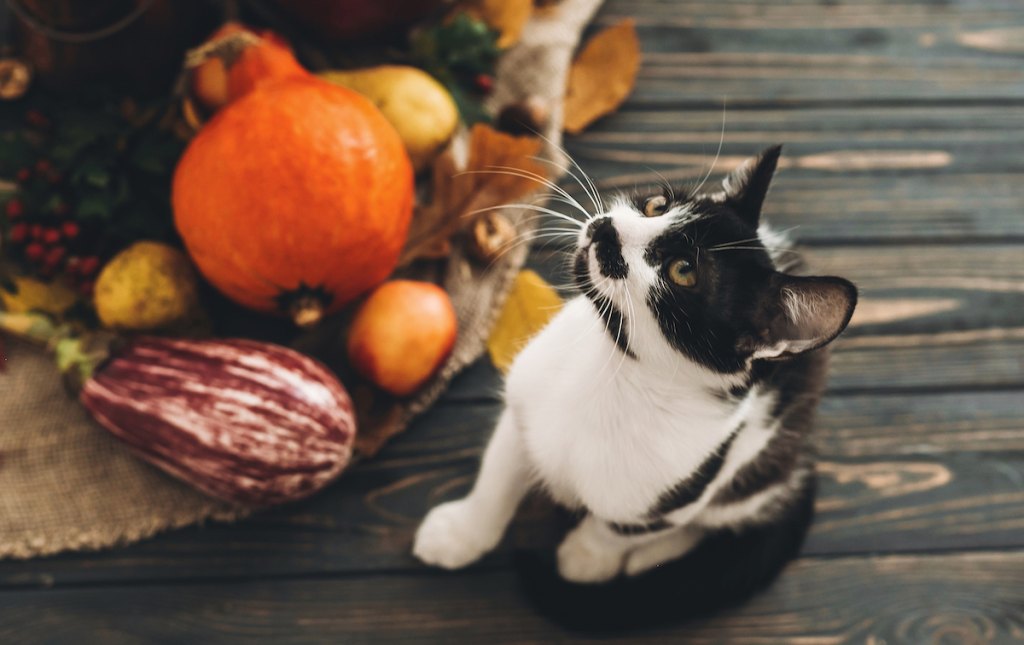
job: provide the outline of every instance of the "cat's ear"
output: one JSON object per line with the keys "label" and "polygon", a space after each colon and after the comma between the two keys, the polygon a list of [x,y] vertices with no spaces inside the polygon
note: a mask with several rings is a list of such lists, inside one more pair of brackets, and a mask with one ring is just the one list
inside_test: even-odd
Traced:
{"label": "cat's ear", "polygon": [[768,192],[771,181],[776,169],[782,148],[781,144],[764,149],[758,156],[748,159],[722,180],[722,191],[715,196],[722,201],[727,201],[733,204],[738,214],[754,228],[758,226],[763,203]]}
{"label": "cat's ear", "polygon": [[784,358],[822,347],[836,338],[848,325],[857,302],[857,288],[847,280],[836,277],[799,277],[780,274],[773,279],[773,290],[777,299],[766,308],[769,313],[767,322],[758,339],[746,341],[754,359]]}

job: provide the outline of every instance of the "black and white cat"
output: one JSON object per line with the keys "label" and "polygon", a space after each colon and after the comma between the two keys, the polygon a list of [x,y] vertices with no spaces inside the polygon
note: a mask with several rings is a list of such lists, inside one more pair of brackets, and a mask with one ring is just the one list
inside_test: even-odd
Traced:
{"label": "black and white cat", "polygon": [[741,597],[770,580],[797,551],[809,521],[814,488],[814,466],[809,437],[813,413],[824,386],[828,344],[846,328],[856,304],[857,289],[844,278],[794,276],[800,262],[783,238],[760,222],[760,213],[782,149],[774,146],[746,162],[723,181],[720,192],[675,196],[671,191],[634,199],[622,198],[580,225],[574,260],[574,278],[581,291],[517,357],[507,377],[505,408],[485,452],[477,480],[467,497],[433,508],[417,531],[413,553],[425,563],[454,570],[472,563],[498,544],[520,501],[533,488],[543,489],[558,503],[585,515],[557,549],[557,570],[570,583],[603,583],[662,575],[676,563],[690,561],[680,573],[691,597],[714,598],[713,586],[733,586],[718,595]]}

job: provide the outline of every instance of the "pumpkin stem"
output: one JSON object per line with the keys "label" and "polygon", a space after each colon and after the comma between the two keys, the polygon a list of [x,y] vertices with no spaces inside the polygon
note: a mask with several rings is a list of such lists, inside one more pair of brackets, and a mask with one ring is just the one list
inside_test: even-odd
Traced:
{"label": "pumpkin stem", "polygon": [[289,314],[296,325],[303,328],[308,328],[318,323],[322,318],[324,314],[324,306],[321,300],[313,296],[304,296],[295,300],[289,308]]}

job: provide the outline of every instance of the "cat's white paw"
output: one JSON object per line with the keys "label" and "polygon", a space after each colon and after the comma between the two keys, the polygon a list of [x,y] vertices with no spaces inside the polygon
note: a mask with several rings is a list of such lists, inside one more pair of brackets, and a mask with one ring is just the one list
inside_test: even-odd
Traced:
{"label": "cat's white paw", "polygon": [[623,565],[623,555],[621,551],[610,548],[592,539],[583,531],[577,529],[568,535],[559,547],[557,555],[559,574],[568,581],[580,583],[600,583],[608,581],[617,576]]}
{"label": "cat's white paw", "polygon": [[483,530],[481,518],[475,517],[465,500],[459,500],[439,505],[429,512],[418,529],[414,541],[413,554],[424,563],[448,569],[457,569],[468,565],[477,560],[494,547],[500,539],[500,535],[495,537],[492,532]]}

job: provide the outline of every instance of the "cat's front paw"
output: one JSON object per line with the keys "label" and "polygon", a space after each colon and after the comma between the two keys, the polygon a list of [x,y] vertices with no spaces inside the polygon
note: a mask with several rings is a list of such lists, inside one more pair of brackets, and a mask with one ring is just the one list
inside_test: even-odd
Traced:
{"label": "cat's front paw", "polygon": [[608,547],[595,540],[590,539],[586,532],[578,529],[568,535],[558,549],[558,570],[562,577],[570,582],[595,584],[608,581],[616,577],[622,569],[624,557],[623,552]]}
{"label": "cat's front paw", "polygon": [[429,512],[418,529],[414,541],[413,554],[424,563],[448,569],[459,569],[477,560],[494,547],[500,539],[500,534],[496,537],[489,532],[483,530],[481,518],[476,518],[464,499],[439,505]]}

